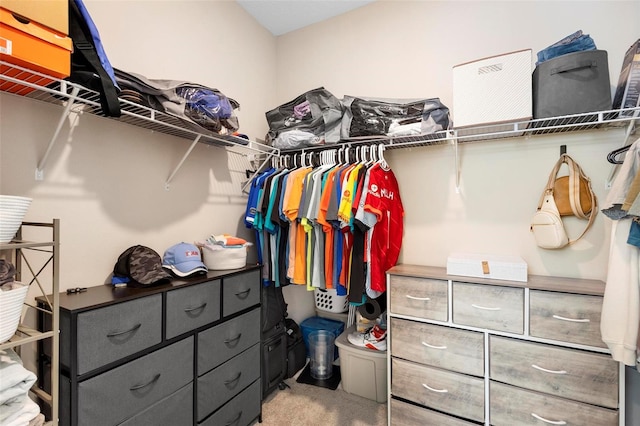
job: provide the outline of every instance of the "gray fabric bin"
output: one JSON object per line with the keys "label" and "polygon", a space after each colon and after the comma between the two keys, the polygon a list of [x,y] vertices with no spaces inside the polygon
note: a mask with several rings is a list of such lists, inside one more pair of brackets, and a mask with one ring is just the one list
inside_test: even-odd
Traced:
{"label": "gray fabric bin", "polygon": [[543,118],[609,110],[611,109],[611,91],[608,66],[608,59],[607,52],[603,50],[592,50],[566,54],[541,63],[534,69],[532,82],[533,86],[533,118]]}

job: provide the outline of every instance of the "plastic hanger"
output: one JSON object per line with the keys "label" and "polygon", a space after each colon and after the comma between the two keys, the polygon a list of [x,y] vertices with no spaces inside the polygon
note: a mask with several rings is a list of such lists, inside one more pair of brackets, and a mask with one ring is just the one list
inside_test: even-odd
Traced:
{"label": "plastic hanger", "polygon": [[629,149],[631,145],[627,145],[623,147],[616,149],[612,151],[607,154],[607,160],[609,163],[616,164],[621,164],[624,162],[624,158],[620,159],[616,158],[621,154],[626,153]]}

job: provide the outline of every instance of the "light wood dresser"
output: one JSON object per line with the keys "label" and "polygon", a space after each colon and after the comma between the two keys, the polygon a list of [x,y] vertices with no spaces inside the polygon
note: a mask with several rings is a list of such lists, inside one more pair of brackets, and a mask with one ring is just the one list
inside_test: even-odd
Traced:
{"label": "light wood dresser", "polygon": [[600,321],[604,282],[598,280],[529,276],[528,283],[447,275],[445,268],[399,264],[388,272],[388,341],[389,425],[443,426],[454,425],[561,425],[624,426],[624,411],[619,408],[624,398],[624,367],[612,359],[600,336]]}

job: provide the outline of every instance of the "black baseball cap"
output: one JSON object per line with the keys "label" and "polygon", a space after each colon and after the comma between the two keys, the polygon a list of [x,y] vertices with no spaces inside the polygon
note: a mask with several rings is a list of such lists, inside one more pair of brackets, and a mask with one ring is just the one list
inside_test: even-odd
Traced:
{"label": "black baseball cap", "polygon": [[124,251],[119,257],[114,267],[113,275],[117,277],[128,279],[127,286],[132,287],[143,287],[169,283],[172,277],[171,274],[162,268],[162,261],[160,255],[154,250],[148,247],[140,245],[135,245]]}

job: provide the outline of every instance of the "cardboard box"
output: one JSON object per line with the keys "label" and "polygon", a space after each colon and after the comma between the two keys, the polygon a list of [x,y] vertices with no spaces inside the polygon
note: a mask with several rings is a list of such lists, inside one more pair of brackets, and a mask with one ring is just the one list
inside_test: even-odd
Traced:
{"label": "cardboard box", "polygon": [[[629,48],[625,54],[621,70],[612,105],[612,109],[624,109],[640,107],[640,38]],[[633,112],[628,111],[620,113],[624,116],[631,116]]]}
{"label": "cardboard box", "polygon": [[608,65],[608,56],[606,50],[588,50],[561,55],[540,63],[533,72],[533,112],[534,118],[541,118],[556,117],[590,112],[607,111],[611,109],[611,92]]}
{"label": "cardboard box", "polygon": [[447,274],[463,276],[515,281],[527,282],[527,264],[520,256],[513,256],[484,254],[452,253],[447,260]]}
{"label": "cardboard box", "polygon": [[0,7],[47,27],[63,35],[68,35],[68,0],[0,0]]}
{"label": "cardboard box", "polygon": [[[4,9],[0,8],[0,60],[28,69],[24,71],[4,65],[0,67],[2,74],[44,86],[54,81],[41,75],[28,72],[30,70],[61,79],[69,76],[71,68],[71,52],[73,48],[72,40],[68,37],[57,33],[39,24],[32,22],[27,22]],[[0,90],[21,94],[25,94],[35,89],[9,82],[2,82],[0,86]]]}
{"label": "cardboard box", "polygon": [[453,71],[453,123],[455,129],[484,124],[503,123],[529,120],[532,116],[532,49],[527,49],[481,59],[454,66]]}

